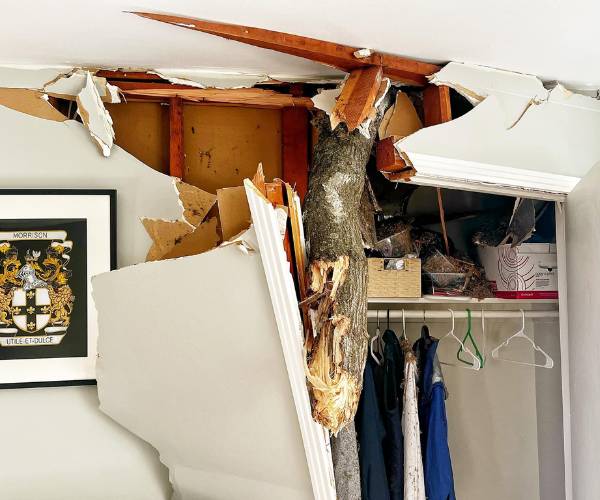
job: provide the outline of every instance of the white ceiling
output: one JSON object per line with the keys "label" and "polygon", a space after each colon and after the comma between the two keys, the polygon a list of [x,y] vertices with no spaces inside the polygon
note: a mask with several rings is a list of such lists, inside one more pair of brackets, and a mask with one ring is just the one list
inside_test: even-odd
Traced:
{"label": "white ceiling", "polygon": [[600,44],[593,38],[600,15],[600,2],[592,0],[506,0],[487,3],[476,0],[443,1],[439,0],[222,0],[139,0],[135,2],[120,0],[104,0],[92,3],[79,0],[39,1],[33,2],[5,2],[0,19],[0,64],[83,65],[158,68],[223,68],[259,74],[309,76],[331,75],[334,71],[317,64],[192,31],[143,19],[123,12],[129,10],[147,10],[266,28],[359,46],[435,62],[457,61],[467,62],[538,75],[546,80],[558,80],[573,88],[600,88]]}

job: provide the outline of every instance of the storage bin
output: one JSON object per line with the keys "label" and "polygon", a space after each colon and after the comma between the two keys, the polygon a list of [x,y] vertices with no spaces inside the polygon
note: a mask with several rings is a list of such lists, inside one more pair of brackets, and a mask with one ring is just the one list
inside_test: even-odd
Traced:
{"label": "storage bin", "polygon": [[421,297],[421,260],[417,258],[368,258],[368,271],[369,275],[368,286],[368,297],[392,298],[396,297],[403,298],[417,298]]}

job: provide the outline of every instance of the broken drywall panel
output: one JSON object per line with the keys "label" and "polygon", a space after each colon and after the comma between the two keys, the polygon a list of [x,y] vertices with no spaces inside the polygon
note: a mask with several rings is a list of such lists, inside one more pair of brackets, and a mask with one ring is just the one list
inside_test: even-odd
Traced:
{"label": "broken drywall panel", "polygon": [[334,121],[332,117],[333,110],[337,101],[337,98],[340,96],[342,88],[341,86],[333,89],[319,89],[318,93],[310,99],[313,101],[315,108],[319,109],[323,111],[330,117],[330,122],[333,129],[334,125]]}
{"label": "broken drywall panel", "polygon": [[115,135],[112,125],[112,120],[102,101],[94,82],[91,74],[86,71],[85,84],[82,89],[77,95],[76,100],[78,108],[78,113],[91,135],[98,145],[102,153],[105,157],[109,156],[114,141]]}
{"label": "broken drywall panel", "polygon": [[225,188],[217,190],[217,201],[223,239],[226,241],[242,232],[250,227],[251,223],[251,217],[245,190],[242,185],[237,187]]}
{"label": "broken drywall panel", "polygon": [[61,75],[53,80],[44,85],[43,90],[47,94],[65,99],[75,99],[86,85],[88,76],[90,74],[99,95],[103,102],[113,103],[117,103],[121,102],[119,93],[117,87],[108,83],[106,78],[93,75],[90,71],[82,69],[77,69],[65,75]]}
{"label": "broken drywall panel", "polygon": [[42,90],[47,83],[55,80],[64,75],[68,75],[74,69],[71,67],[38,67],[0,66],[0,88],[18,88],[38,90]]}
{"label": "broken drywall panel", "polygon": [[185,221],[177,220],[172,221],[168,220],[146,218],[142,218],[141,223],[152,240],[152,245],[148,251],[145,261],[152,261],[162,259],[165,254],[169,252],[175,247],[176,243],[180,242],[186,235],[191,234],[194,230],[194,226]]}
{"label": "broken drywall panel", "polygon": [[176,241],[171,249],[161,256],[162,259],[169,259],[200,254],[214,248],[218,245],[220,239],[217,230],[218,221],[216,216],[204,222],[197,227],[190,233],[185,235]]}
{"label": "broken drywall panel", "polygon": [[277,211],[251,181],[245,179],[244,183],[259,247],[278,330],[302,436],[315,500],[336,499],[336,494],[331,455],[328,435],[324,428],[313,420],[310,401],[306,385],[304,341],[303,329],[292,275],[280,234],[280,219]]}
{"label": "broken drywall panel", "polygon": [[46,95],[39,91],[26,89],[14,88],[0,88],[0,105],[4,106],[29,115],[39,118],[61,122],[66,120],[67,118],[50,104]]}
{"label": "broken drywall panel", "polygon": [[[93,296],[99,316],[99,353],[97,375],[101,410],[156,448],[163,463],[168,467],[177,498],[181,500],[240,498],[251,500],[277,500],[284,498],[307,500],[314,498],[302,437],[265,275],[265,267],[258,252],[244,253],[231,243],[200,255],[137,265],[93,277]],[[168,308],[177,295],[176,309]],[[335,497],[317,497],[328,500]]]}
{"label": "broken drywall panel", "polygon": [[193,185],[185,183],[178,179],[174,179],[174,185],[179,197],[180,204],[182,208],[184,220],[196,228],[205,218],[216,202],[216,195],[209,193]]}
{"label": "broken drywall panel", "polygon": [[158,68],[149,72],[151,72],[175,84],[181,84],[201,88],[245,88],[252,87],[258,83],[263,82],[270,78],[266,75],[255,75],[221,69],[180,69]]}
{"label": "broken drywall panel", "polygon": [[170,177],[153,170],[117,146],[113,150],[110,158],[103,158],[90,143],[89,134],[82,124],[72,120],[61,122],[40,119],[5,107],[0,106],[0,130],[7,131],[0,136],[0,148],[3,158],[0,164],[0,173],[3,188],[49,188],[66,189],[70,188],[117,189],[117,261],[120,266],[143,262],[151,242],[139,220],[143,216],[175,220],[181,217],[181,208]]}
{"label": "broken drywall panel", "polygon": [[490,68],[482,66],[451,62],[431,77],[431,83],[438,85],[445,85],[456,90],[469,100],[474,105],[478,105],[487,97],[492,95],[496,96],[504,115],[504,124],[506,128],[510,128],[516,124],[531,105],[539,104],[549,98],[549,92],[544,86],[541,80],[535,76]]}
{"label": "broken drywall panel", "polygon": [[419,130],[423,127],[422,123],[412,102],[406,93],[399,90],[396,95],[395,103],[386,111],[378,130],[379,139],[381,140],[392,136],[405,137]]}
{"label": "broken drywall panel", "polygon": [[592,98],[572,93],[558,85],[550,93],[547,99],[529,108],[514,127],[507,128],[505,124],[505,109],[502,104],[502,98],[493,93],[462,117],[433,127],[425,128],[399,141],[395,145],[399,153],[409,160],[418,173],[411,179],[418,183],[434,183],[442,179],[467,185],[476,183],[506,186],[527,191],[556,193],[564,197],[600,158],[600,102]]}

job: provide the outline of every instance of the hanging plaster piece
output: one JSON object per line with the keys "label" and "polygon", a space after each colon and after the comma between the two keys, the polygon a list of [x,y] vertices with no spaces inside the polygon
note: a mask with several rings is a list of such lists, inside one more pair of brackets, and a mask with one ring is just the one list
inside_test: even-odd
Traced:
{"label": "hanging plaster piece", "polygon": [[181,242],[186,235],[188,235],[194,231],[194,226],[185,221],[173,221],[158,219],[142,218],[141,221],[148,234],[152,240],[152,245],[149,250],[146,257],[146,261],[153,261],[161,259],[174,248],[176,244]]}
{"label": "hanging plaster piece", "polygon": [[112,120],[102,101],[92,78],[91,73],[87,72],[85,85],[77,96],[76,100],[78,107],[78,113],[81,117],[84,124],[88,129],[92,137],[99,146],[102,153],[105,157],[109,156],[114,141],[115,135],[112,125]]}
{"label": "hanging plaster piece", "polygon": [[47,67],[38,66],[34,67],[29,66],[25,67],[21,66],[0,66],[0,88],[14,88],[29,89],[43,91],[44,86],[49,82],[53,81],[71,73],[75,69],[69,66]]}
{"label": "hanging plaster piece", "polygon": [[216,196],[190,184],[188,184],[178,179],[174,179],[174,186],[179,198],[179,202],[183,211],[183,219],[191,225],[195,227],[199,225],[204,219],[216,202]]}
{"label": "hanging plaster piece", "polygon": [[81,92],[87,83],[88,75],[90,75],[99,96],[103,102],[114,103],[121,103],[119,92],[117,87],[108,83],[106,78],[93,75],[90,71],[82,69],[76,69],[66,75],[61,75],[45,84],[43,88],[44,92],[52,96],[67,99],[75,99]]}
{"label": "hanging plaster piece", "polygon": [[4,106],[23,113],[39,118],[60,122],[67,120],[67,117],[54,108],[48,101],[48,96],[39,91],[26,89],[14,88],[0,88],[0,105]]}
{"label": "hanging plaster piece", "polygon": [[181,84],[199,88],[215,88],[224,89],[247,88],[253,87],[257,84],[269,80],[268,75],[256,75],[222,69],[181,69],[157,68],[149,72],[159,76],[175,84]]}
{"label": "hanging plaster piece", "polygon": [[341,93],[341,86],[334,89],[319,89],[319,93],[314,96],[310,99],[313,101],[315,108],[319,109],[323,111],[329,116],[332,129],[335,128],[335,122],[332,118],[332,113],[336,103],[337,99]]}
{"label": "hanging plaster piece", "polygon": [[400,155],[409,161],[417,172],[410,178],[418,184],[431,185],[439,184],[440,179],[459,189],[480,189],[492,186],[502,186],[524,196],[542,196],[548,199],[562,199],[591,168],[600,156],[600,101],[591,97],[571,92],[559,85],[548,92],[535,77],[452,63],[434,77],[434,83],[449,85],[466,95],[465,89],[474,88],[468,91],[484,99],[469,112],[457,119],[432,127],[425,128],[396,142],[395,146]]}

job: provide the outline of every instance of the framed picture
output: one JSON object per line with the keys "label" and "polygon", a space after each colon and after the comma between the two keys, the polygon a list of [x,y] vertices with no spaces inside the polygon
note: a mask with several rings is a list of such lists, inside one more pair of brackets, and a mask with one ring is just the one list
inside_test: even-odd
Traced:
{"label": "framed picture", "polygon": [[0,190],[0,388],[21,387],[44,385],[70,385],[94,383],[97,352],[97,324],[96,313],[91,296],[90,276],[114,269],[116,262],[116,190],[41,190]]}

